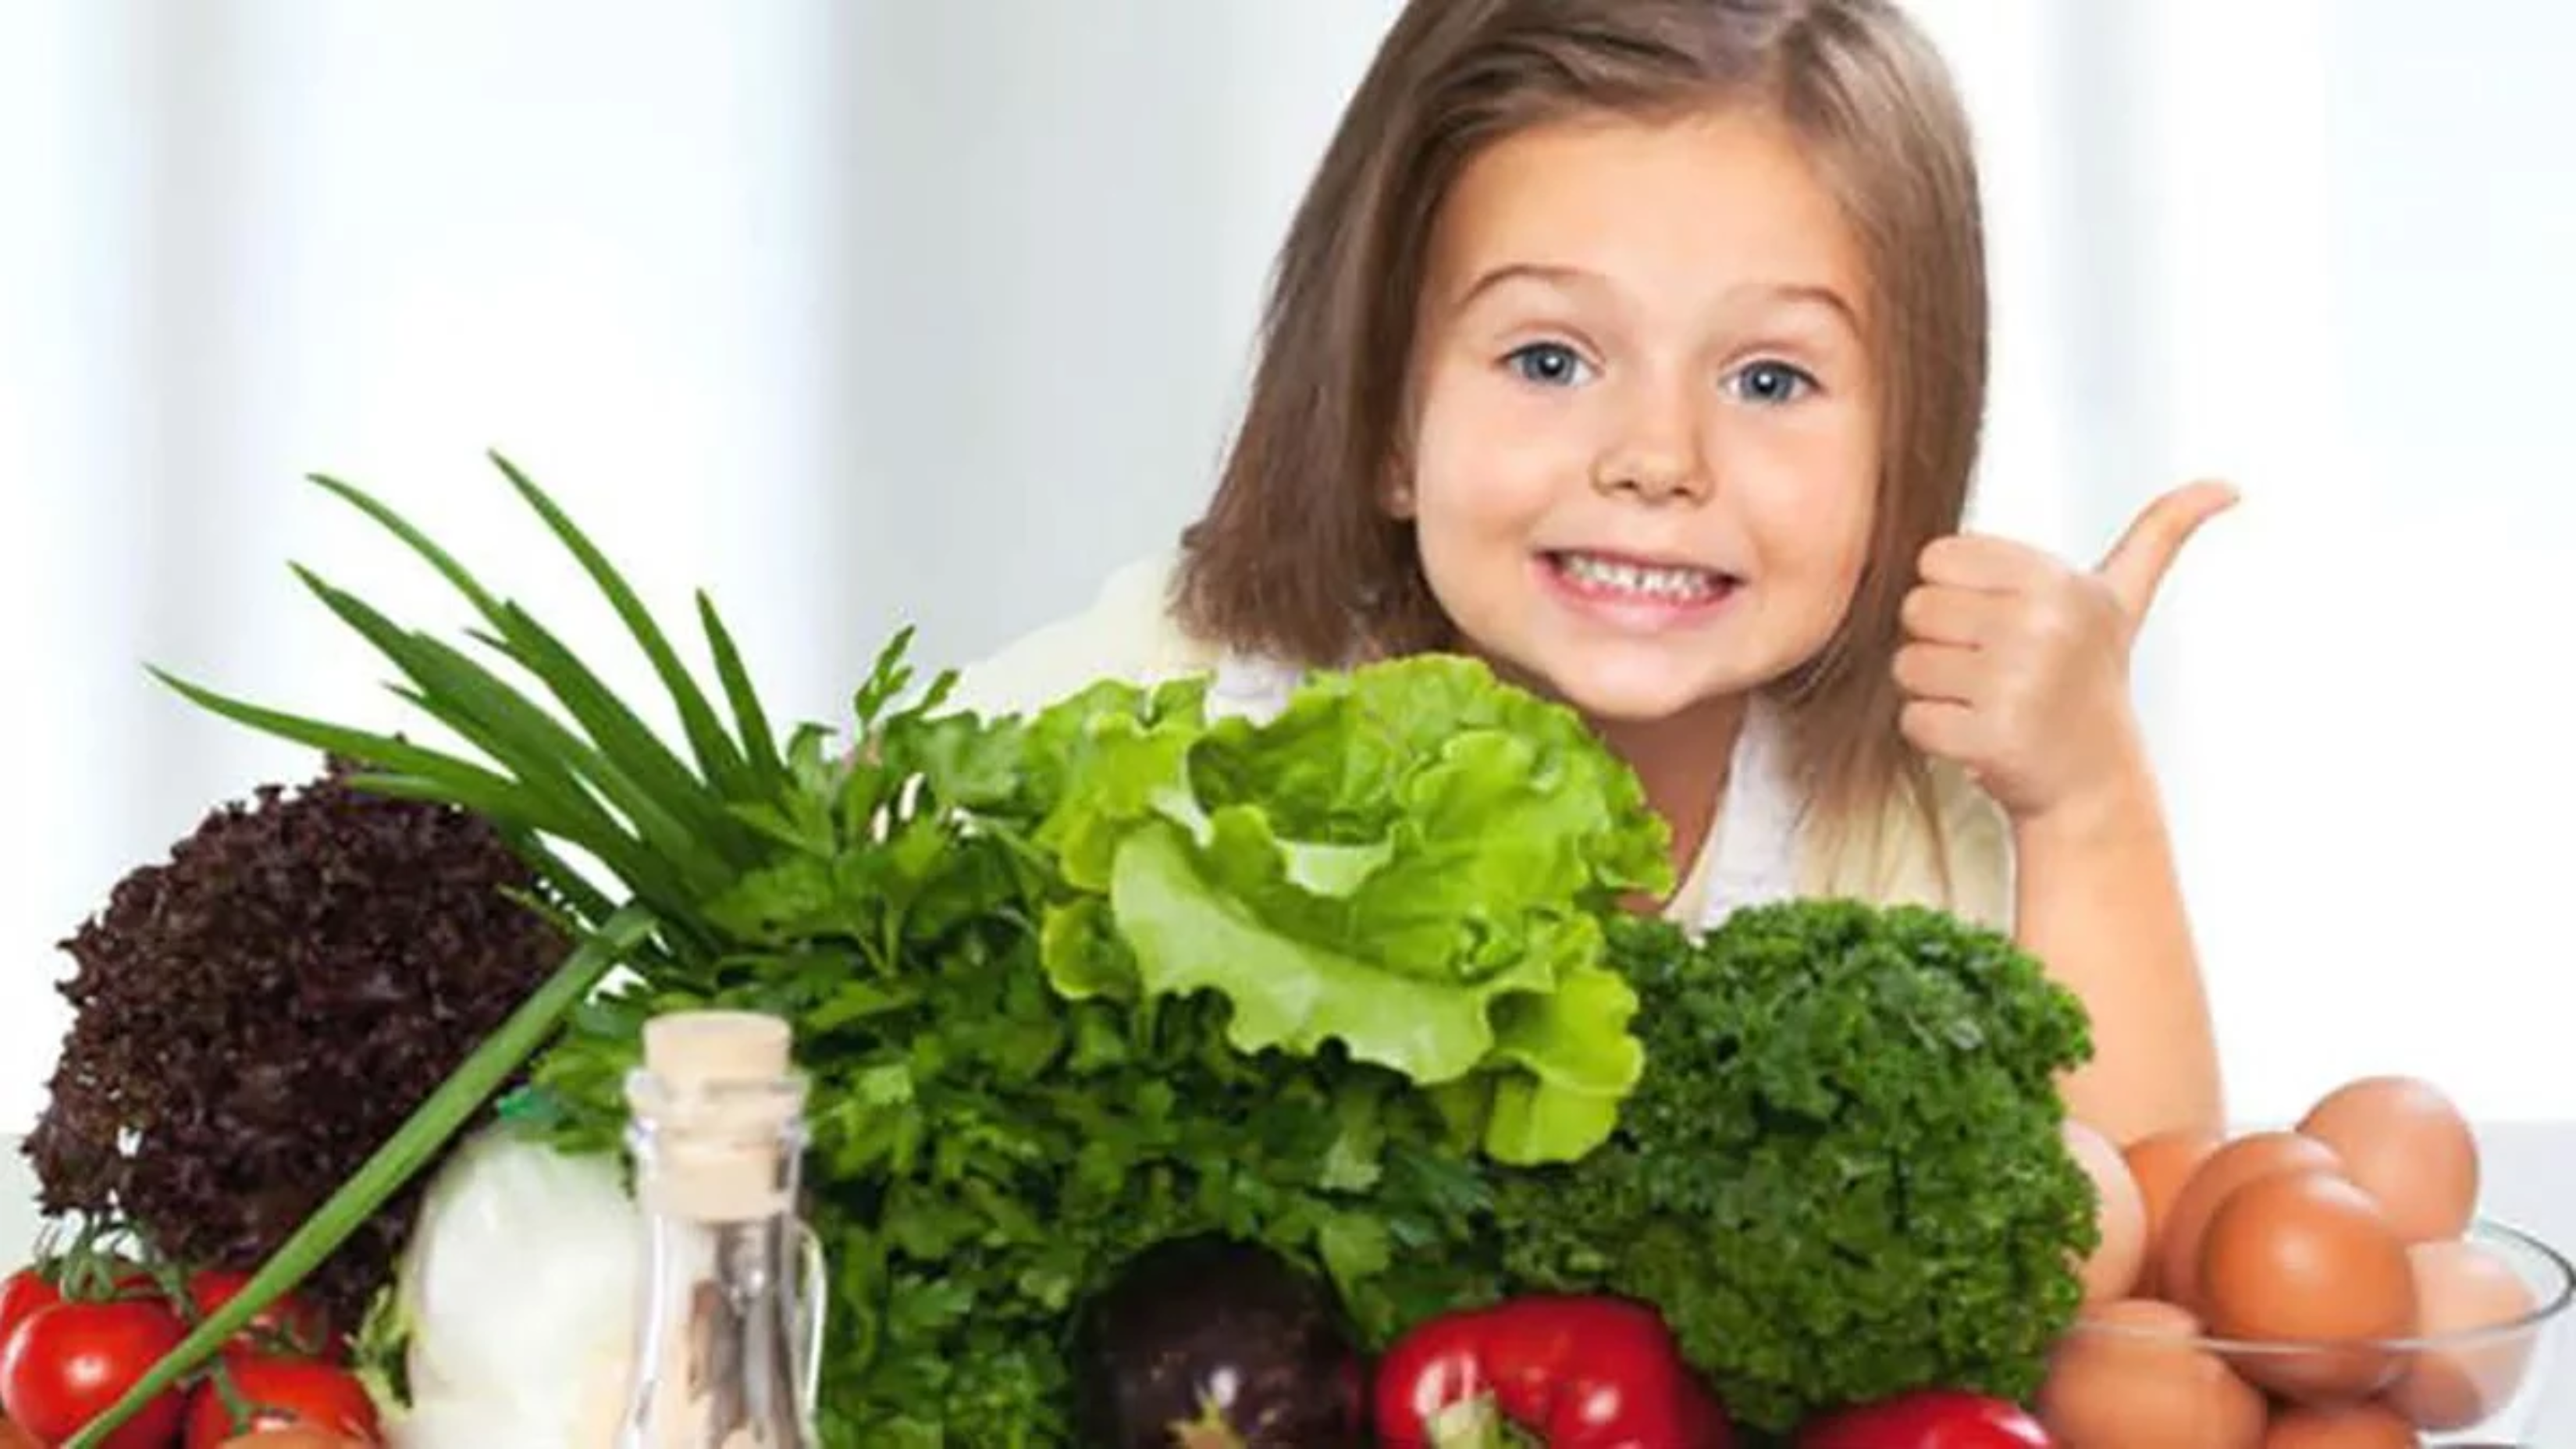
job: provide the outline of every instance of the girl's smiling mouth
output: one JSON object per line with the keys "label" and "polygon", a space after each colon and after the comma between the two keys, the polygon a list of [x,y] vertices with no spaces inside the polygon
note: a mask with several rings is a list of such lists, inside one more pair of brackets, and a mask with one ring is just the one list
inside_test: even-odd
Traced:
{"label": "girl's smiling mouth", "polygon": [[1587,613],[1629,626],[1669,627],[1696,623],[1719,610],[1743,584],[1740,576],[1700,566],[1598,550],[1545,550],[1538,555],[1539,571],[1556,595],[1574,602]]}

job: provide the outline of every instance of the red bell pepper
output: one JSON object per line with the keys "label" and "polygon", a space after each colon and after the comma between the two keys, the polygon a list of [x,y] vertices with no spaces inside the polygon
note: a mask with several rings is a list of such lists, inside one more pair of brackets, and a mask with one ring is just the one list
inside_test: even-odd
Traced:
{"label": "red bell pepper", "polygon": [[1550,1449],[1733,1449],[1733,1431],[1720,1403],[1691,1372],[1661,1316],[1642,1303],[1613,1297],[1532,1296],[1428,1321],[1407,1334],[1386,1353],[1376,1373],[1374,1402],[1378,1442],[1387,1449],[1494,1449],[1513,1443],[1543,1443]]}
{"label": "red bell pepper", "polygon": [[1828,1414],[1802,1428],[1796,1441],[1798,1449],[2054,1449],[2054,1440],[2028,1410],[2009,1401],[1957,1390],[1921,1390]]}

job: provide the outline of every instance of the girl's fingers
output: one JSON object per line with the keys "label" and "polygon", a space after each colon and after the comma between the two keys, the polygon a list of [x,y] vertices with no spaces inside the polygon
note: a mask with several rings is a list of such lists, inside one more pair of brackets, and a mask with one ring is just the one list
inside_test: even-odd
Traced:
{"label": "girl's fingers", "polygon": [[1893,670],[1896,682],[1910,700],[1946,702],[1973,706],[1986,692],[1989,661],[1976,650],[1952,645],[1917,642],[1901,646],[1894,659]]}
{"label": "girl's fingers", "polygon": [[1910,591],[1901,604],[1900,622],[1910,638],[1927,643],[1971,647],[1985,645],[2004,636],[2023,606],[2016,596],[1941,586],[1924,586]]}
{"label": "girl's fingers", "polygon": [[1984,535],[1960,534],[1936,539],[1923,550],[1916,563],[1922,584],[1987,593],[2016,593],[2042,588],[2065,572],[2064,566],[2048,554],[2018,542]]}
{"label": "girl's fingers", "polygon": [[1973,768],[1982,760],[1981,723],[1972,707],[1952,701],[1916,698],[1903,705],[1899,721],[1900,732],[1909,744],[1927,756]]}

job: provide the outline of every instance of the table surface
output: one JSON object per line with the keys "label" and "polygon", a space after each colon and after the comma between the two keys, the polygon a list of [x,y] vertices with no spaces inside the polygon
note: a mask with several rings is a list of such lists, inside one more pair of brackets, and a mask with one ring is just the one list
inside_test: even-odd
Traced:
{"label": "table surface", "polygon": [[[2501,1122],[2479,1128],[2482,1151],[2481,1215],[2523,1230],[2564,1251],[2576,1252],[2576,1122]],[[34,1178],[14,1136],[0,1135],[0,1273],[26,1259],[38,1224]]]}

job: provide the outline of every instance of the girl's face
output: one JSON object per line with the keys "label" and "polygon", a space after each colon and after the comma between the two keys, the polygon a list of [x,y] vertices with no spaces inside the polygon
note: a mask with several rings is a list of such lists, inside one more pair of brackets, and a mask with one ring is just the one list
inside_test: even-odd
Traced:
{"label": "girl's face", "polygon": [[1659,123],[1597,118],[1523,132],[1488,149],[1464,171],[1437,221],[1412,366],[1412,442],[1388,488],[1388,508],[1414,521],[1427,582],[1469,648],[1600,722],[1659,722],[1771,683],[1824,648],[1850,606],[1867,553],[1880,459],[1875,370],[1865,344],[1865,274],[1858,240],[1782,125],[1759,110],[1730,110]]}

